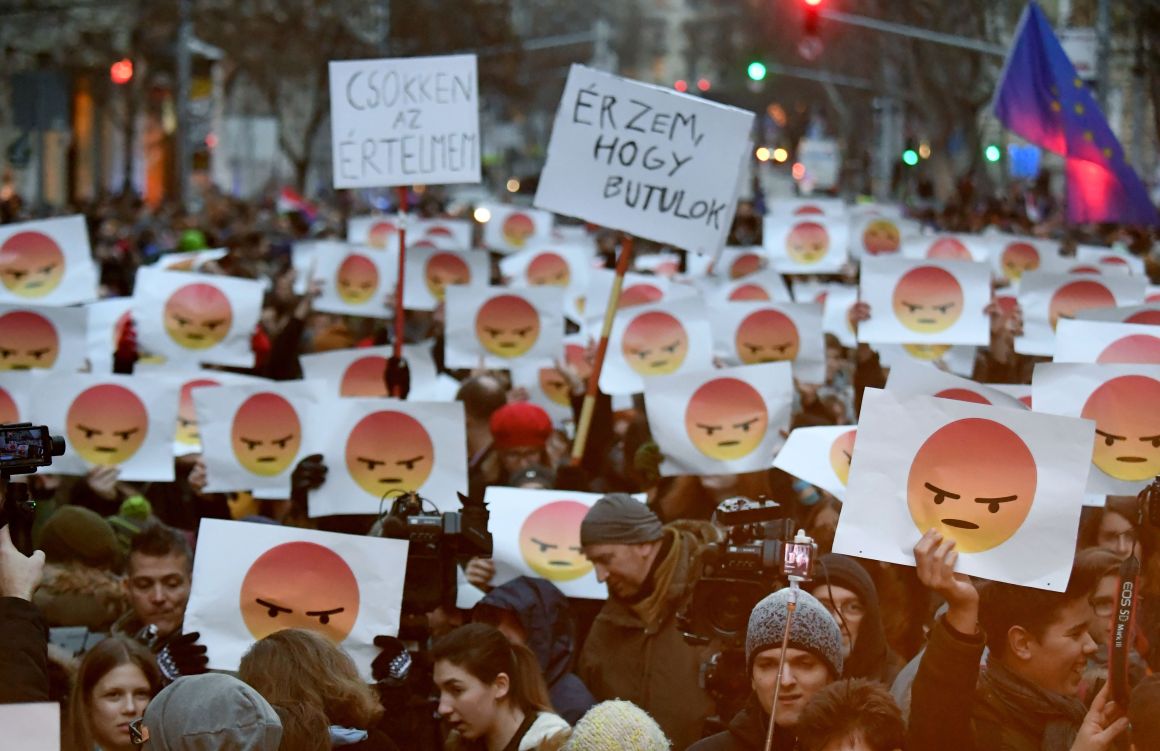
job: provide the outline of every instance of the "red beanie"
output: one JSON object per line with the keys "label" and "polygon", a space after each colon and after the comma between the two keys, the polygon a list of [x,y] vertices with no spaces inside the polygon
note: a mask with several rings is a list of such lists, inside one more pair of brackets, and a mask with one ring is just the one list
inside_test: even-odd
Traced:
{"label": "red beanie", "polygon": [[509,449],[523,447],[541,447],[545,446],[552,432],[552,424],[549,415],[540,407],[528,402],[521,401],[509,403],[495,411],[490,418],[489,425],[495,449]]}

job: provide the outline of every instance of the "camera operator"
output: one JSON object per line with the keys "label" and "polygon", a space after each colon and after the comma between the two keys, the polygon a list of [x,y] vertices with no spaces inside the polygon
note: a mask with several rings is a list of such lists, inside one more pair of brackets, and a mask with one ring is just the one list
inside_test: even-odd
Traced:
{"label": "camera operator", "polygon": [[746,636],[745,650],[751,688],[748,702],[730,723],[728,729],[694,744],[688,751],[760,751],[764,749],[780,667],[781,673],[775,717],[773,749],[789,751],[797,747],[795,729],[810,698],[841,676],[843,667],[842,638],[836,621],[821,603],[806,592],[797,592],[797,603],[790,624],[783,664],[782,645],[789,609],[791,590],[787,588],[770,594],[756,605],[750,615]]}
{"label": "camera operator", "polygon": [[[13,545],[9,525],[0,527],[0,634],[4,635],[0,643],[0,703],[49,701],[50,693],[47,659],[47,629],[40,613],[31,603],[33,593],[40,581],[45,561],[44,552],[38,551],[26,557]],[[4,490],[0,485],[0,508],[5,503]]]}
{"label": "camera operator", "polygon": [[699,684],[700,665],[712,649],[688,645],[676,623],[676,616],[691,596],[701,570],[700,557],[702,546],[716,538],[716,529],[704,522],[679,522],[666,526],[642,503],[625,494],[610,494],[599,499],[583,518],[580,535],[584,555],[594,564],[598,580],[607,584],[609,598],[595,620],[582,651],[577,672],[597,701],[619,698],[632,702],[653,716],[677,748],[684,748],[701,736],[704,719],[713,713],[714,702]]}

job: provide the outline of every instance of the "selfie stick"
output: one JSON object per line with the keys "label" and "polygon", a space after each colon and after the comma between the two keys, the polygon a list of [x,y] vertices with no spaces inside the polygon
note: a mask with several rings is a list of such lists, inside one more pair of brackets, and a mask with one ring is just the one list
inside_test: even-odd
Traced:
{"label": "selfie stick", "polygon": [[582,461],[599,391],[598,383],[607,350],[610,333],[618,306],[623,283],[633,250],[633,239],[631,235],[623,235],[621,241],[621,249],[617,264],[615,276],[605,312],[601,333],[592,369],[588,381],[586,394],[582,405],[573,446],[571,460],[572,467],[579,466]]}
{"label": "selfie stick", "polygon": [[780,691],[780,684],[785,662],[789,636],[793,617],[796,607],[799,588],[795,577],[791,577],[790,586],[790,598],[787,604],[787,613],[785,626],[782,638],[780,658],[774,692],[770,710],[770,718],[764,750],[772,751],[775,727],[777,704]]}
{"label": "selfie stick", "polygon": [[394,305],[395,326],[392,356],[388,359],[384,375],[388,396],[405,399],[409,393],[410,377],[408,365],[402,355],[403,349],[405,316],[403,303],[406,249],[406,231],[408,204],[408,194],[406,185],[399,188],[399,225],[398,229],[399,243],[397,278]]}

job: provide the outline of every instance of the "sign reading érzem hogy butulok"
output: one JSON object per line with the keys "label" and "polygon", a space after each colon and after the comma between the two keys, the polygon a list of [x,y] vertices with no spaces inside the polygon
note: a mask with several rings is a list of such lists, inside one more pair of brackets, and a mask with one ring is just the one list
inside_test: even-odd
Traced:
{"label": "sign reading \u00e9rzem hogy butulok", "polygon": [[331,105],[334,188],[358,188],[421,184],[476,183],[480,181],[479,105],[476,56],[457,55],[329,62]]}
{"label": "sign reading \u00e9rzem hogy butulok", "polygon": [[597,71],[580,65],[572,65],[557,114],[534,205],[699,253],[715,253],[724,243],[733,218],[738,180],[754,117],[752,113]]}

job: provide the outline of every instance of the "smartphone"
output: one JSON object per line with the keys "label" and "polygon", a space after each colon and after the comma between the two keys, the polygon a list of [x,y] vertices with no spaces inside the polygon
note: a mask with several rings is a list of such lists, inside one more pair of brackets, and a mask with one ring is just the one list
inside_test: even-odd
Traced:
{"label": "smartphone", "polygon": [[812,568],[816,546],[813,542],[786,542],[784,546],[783,571],[786,577],[803,581],[809,581],[812,577]]}
{"label": "smartphone", "polygon": [[34,472],[37,468],[50,465],[54,454],[54,442],[47,426],[35,426],[30,423],[0,425],[0,472],[10,475]]}

